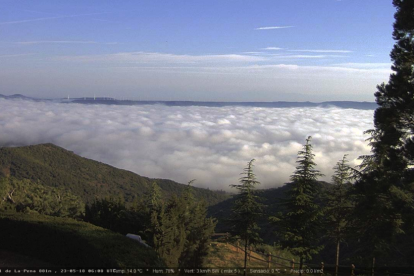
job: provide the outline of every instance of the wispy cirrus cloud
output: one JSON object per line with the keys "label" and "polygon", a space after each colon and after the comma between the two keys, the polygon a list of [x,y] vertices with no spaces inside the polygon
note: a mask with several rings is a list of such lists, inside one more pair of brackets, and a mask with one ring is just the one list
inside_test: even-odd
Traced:
{"label": "wispy cirrus cloud", "polygon": [[264,53],[265,52],[253,51],[249,51],[247,52],[243,52],[243,54],[254,55],[263,55]]}
{"label": "wispy cirrus cloud", "polygon": [[365,78],[372,76],[382,75],[387,76],[387,74],[391,73],[390,64],[380,63],[382,64],[356,63],[344,63],[340,64],[337,64],[321,66],[307,66],[292,64],[281,64],[259,65],[248,66],[249,70],[257,70],[259,73],[265,70],[270,72],[276,70],[279,72],[288,71],[295,71],[295,74],[304,74],[308,76],[321,76],[331,74],[338,74],[338,76],[346,74],[347,75],[351,74],[356,77]]}
{"label": "wispy cirrus cloud", "polygon": [[289,72],[291,69],[296,70],[293,75],[299,78],[299,75],[316,77],[337,75],[339,77],[351,75],[356,78],[372,78],[374,75],[379,76],[388,76],[391,71],[389,64],[365,63],[334,63],[316,66],[304,65],[302,61],[308,60],[319,59],[333,60],[346,57],[342,55],[318,54],[272,54],[261,52],[247,52],[243,54],[199,55],[181,55],[168,53],[146,52],[121,52],[121,53],[98,55],[64,56],[52,57],[52,60],[56,62],[94,64],[100,67],[105,63],[106,68],[121,69],[123,68],[164,73],[168,72],[176,74],[184,73],[203,74],[242,75],[249,79],[249,74],[263,74],[262,77],[293,77]]}
{"label": "wispy cirrus cloud", "polygon": [[62,56],[53,58],[57,61],[96,63],[130,64],[158,64],[162,66],[166,64],[184,64],[194,66],[208,66],[213,64],[230,65],[234,63],[243,63],[247,64],[258,63],[272,63],[278,60],[303,59],[324,59],[341,58],[345,57],[340,55],[310,54],[271,54],[260,52],[246,52],[242,54],[222,54],[210,55],[206,54],[202,55],[186,55],[166,53],[150,52],[121,52],[112,54],[98,55],[70,56]]}
{"label": "wispy cirrus cloud", "polygon": [[122,52],[120,53],[101,55],[75,56],[65,56],[56,58],[57,60],[66,61],[91,62],[109,62],[132,63],[157,63],[178,64],[182,63],[187,64],[213,63],[224,62],[255,62],[264,61],[265,57],[258,56],[234,54],[208,55],[182,55],[165,53],[149,52]]}
{"label": "wispy cirrus cloud", "polygon": [[283,48],[275,47],[268,47],[264,48],[261,48],[261,50],[283,50]]}
{"label": "wispy cirrus cloud", "polygon": [[254,29],[256,30],[268,30],[281,29],[292,28],[295,26],[270,26],[266,27],[260,27]]}
{"label": "wispy cirrus cloud", "polygon": [[[299,89],[293,83],[307,88],[312,87],[309,93],[326,93],[326,79],[330,80],[333,85],[352,82],[353,89],[359,93],[363,93],[377,84],[388,78],[391,71],[389,66],[366,65],[346,63],[339,63],[337,60],[344,56],[336,55],[316,54],[312,55],[298,54],[297,55],[260,53],[215,55],[183,55],[159,53],[134,52],[100,55],[70,56],[55,57],[51,59],[58,64],[66,64],[62,67],[72,68],[71,64],[79,69],[85,66],[92,66],[105,69],[109,79],[118,74],[125,78],[124,83],[135,83],[138,76],[142,77],[141,84],[148,83],[155,84],[148,80],[155,76],[159,79],[163,79],[169,86],[178,90],[189,89],[189,87],[196,91],[205,87],[206,79],[214,78],[214,85],[208,87],[217,91],[236,91],[241,90],[255,91],[259,88],[264,91],[272,91],[283,86],[283,91],[291,91]],[[336,60],[335,63],[320,65],[306,65],[306,60],[324,60]]]}
{"label": "wispy cirrus cloud", "polygon": [[26,12],[38,14],[45,14],[43,15],[47,14],[56,16],[58,14],[48,12],[40,11],[36,10],[24,9],[21,11]]}
{"label": "wispy cirrus cloud", "polygon": [[19,20],[13,21],[0,22],[0,25],[7,25],[20,24],[33,22],[40,21],[54,20],[58,19],[71,18],[84,16],[99,15],[103,14],[107,14],[107,12],[103,12],[105,13],[91,13],[85,14],[69,15],[55,16],[49,17],[45,17],[30,19]]}
{"label": "wispy cirrus cloud", "polygon": [[33,55],[33,53],[27,53],[23,54],[12,54],[4,55],[0,55],[0,58],[4,58],[15,57],[26,56]]}
{"label": "wispy cirrus cloud", "polygon": [[372,62],[374,63],[343,63],[335,64],[335,66],[351,68],[362,69],[384,69],[389,70],[392,64],[390,63],[376,63]]}
{"label": "wispy cirrus cloud", "polygon": [[73,40],[75,41],[69,40],[41,40],[39,41],[26,41],[16,42],[16,44],[23,45],[28,45],[47,44],[75,44],[73,45],[80,44],[96,44],[113,45],[117,45],[120,43],[116,42],[107,42],[87,41],[79,41]]}
{"label": "wispy cirrus cloud", "polygon": [[169,71],[176,74],[184,73],[189,74],[191,73],[205,75],[213,74],[218,75],[234,75],[243,76],[243,79],[250,79],[252,76],[264,78],[295,78],[299,80],[304,80],[301,78],[321,78],[331,76],[335,76],[335,78],[339,78],[347,76],[360,79],[378,78],[378,76],[382,76],[386,77],[392,71],[388,68],[371,66],[359,67],[351,65],[347,66],[344,64],[340,65],[320,66],[308,66],[293,64],[288,64],[281,63],[277,64],[272,64],[233,66],[197,66],[193,67],[185,66],[151,66],[127,65],[117,66],[111,68],[118,69],[137,70],[167,72]]}
{"label": "wispy cirrus cloud", "polygon": [[[270,56],[264,61],[236,61],[227,60],[222,57],[218,60],[211,57],[206,61],[191,57],[187,60],[180,57],[177,62],[174,57],[162,57],[168,59],[144,59],[126,56],[86,56],[81,58],[70,56],[57,58],[36,55],[32,62],[40,64],[31,68],[23,65],[18,59],[29,59],[29,57],[11,58],[1,58],[0,67],[0,77],[3,90],[15,93],[39,95],[38,91],[33,91],[33,87],[44,87],[46,97],[52,97],[63,91],[77,91],[79,96],[89,95],[103,91],[125,91],[123,95],[136,95],[142,99],[151,100],[183,100],[230,101],[235,99],[245,101],[310,100],[347,100],[352,99],[373,101],[372,90],[378,84],[387,80],[392,70],[388,67],[374,67],[339,64],[306,65],[305,59],[280,59]],[[11,67],[16,68],[12,70],[3,70]]]}
{"label": "wispy cirrus cloud", "polygon": [[302,52],[319,53],[351,53],[354,51],[346,50],[330,50],[322,49],[310,50],[304,49],[306,50],[289,50],[287,51],[294,52]]}
{"label": "wispy cirrus cloud", "polygon": [[331,58],[338,58],[343,57],[345,56],[335,55],[285,55],[281,56],[276,56],[277,58],[288,59],[314,59]]}
{"label": "wispy cirrus cloud", "polygon": [[17,44],[23,45],[27,45],[44,44],[96,44],[99,42],[93,41],[73,41],[63,40],[61,41],[27,41],[17,42]]}

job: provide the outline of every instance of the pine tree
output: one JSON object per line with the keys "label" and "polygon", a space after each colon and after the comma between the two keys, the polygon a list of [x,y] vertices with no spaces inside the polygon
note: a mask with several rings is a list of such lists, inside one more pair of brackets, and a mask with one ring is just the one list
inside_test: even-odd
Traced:
{"label": "pine tree", "polygon": [[352,213],[353,203],[350,198],[349,192],[352,186],[352,182],[354,178],[354,173],[352,168],[347,163],[346,155],[344,155],[341,161],[338,162],[334,168],[335,172],[332,178],[334,186],[327,192],[325,216],[327,218],[328,234],[329,237],[334,239],[336,244],[336,262],[335,275],[338,275],[340,244],[343,242],[349,228],[350,213]]}
{"label": "pine tree", "polygon": [[244,275],[247,275],[247,250],[249,245],[258,243],[262,241],[258,234],[260,229],[256,222],[262,213],[262,206],[259,202],[259,197],[253,193],[255,188],[259,183],[253,171],[253,163],[256,159],[252,159],[244,170],[243,176],[240,180],[240,184],[236,185],[230,185],[230,186],[240,191],[234,203],[232,210],[232,216],[230,220],[232,223],[232,230],[233,234],[239,235],[242,241],[244,241],[245,252],[244,267]]}
{"label": "pine tree", "polygon": [[360,247],[364,250],[363,254],[369,254],[373,257],[389,254],[392,249],[392,244],[400,234],[414,230],[413,204],[414,182],[414,99],[414,0],[394,0],[393,3],[396,8],[393,37],[396,41],[391,56],[393,63],[391,75],[388,83],[377,86],[378,91],[375,93],[376,101],[379,106],[376,110],[374,116],[374,129],[366,132],[371,135],[370,142],[373,155],[363,156],[362,175],[355,185],[355,189],[358,201],[356,215],[359,223]]}
{"label": "pine tree", "polygon": [[286,212],[280,217],[272,217],[271,219],[279,228],[279,233],[277,233],[280,238],[280,243],[282,247],[289,249],[292,253],[300,258],[299,270],[301,275],[304,260],[311,260],[313,254],[317,254],[323,247],[318,245],[319,237],[319,233],[321,229],[320,221],[322,214],[321,209],[316,201],[318,191],[317,184],[317,178],[323,175],[319,171],[315,169],[314,155],[312,152],[311,137],[309,136],[302,150],[298,152],[298,157],[296,162],[298,165],[295,172],[291,177],[292,183],[292,187],[287,193],[287,199],[283,202]]}

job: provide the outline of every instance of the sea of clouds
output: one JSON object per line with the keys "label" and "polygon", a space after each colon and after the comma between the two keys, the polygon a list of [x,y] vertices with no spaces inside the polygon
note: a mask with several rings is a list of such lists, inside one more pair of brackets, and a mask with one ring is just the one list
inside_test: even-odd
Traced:
{"label": "sea of clouds", "polygon": [[332,108],[270,108],[236,107],[169,107],[161,105],[131,106],[101,105],[87,105],[0,99],[0,146],[19,146],[43,143],[52,143],[72,151],[82,156],[96,160],[149,177],[171,179],[181,183],[186,183],[192,179],[196,179],[195,186],[216,189],[230,190],[229,185],[238,183],[240,175],[249,160],[256,159],[254,170],[261,184],[260,188],[278,187],[289,181],[289,177],[295,171],[297,153],[302,147],[307,136],[312,136],[316,166],[325,176],[322,180],[330,181],[334,165],[347,153],[351,165],[359,165],[358,156],[370,153],[363,131],[373,128],[373,110],[364,110]]}

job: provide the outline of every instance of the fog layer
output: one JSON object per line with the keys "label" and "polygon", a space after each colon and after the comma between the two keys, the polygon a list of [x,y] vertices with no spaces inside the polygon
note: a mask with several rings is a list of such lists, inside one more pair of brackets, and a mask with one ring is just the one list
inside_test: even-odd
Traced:
{"label": "fog layer", "polygon": [[346,153],[352,165],[358,164],[357,157],[370,152],[362,131],[372,128],[373,110],[365,110],[330,108],[263,108],[241,107],[168,107],[160,105],[148,106],[117,106],[69,104],[0,99],[0,146],[18,146],[45,143],[52,143],[72,151],[82,156],[96,160],[149,177],[170,179],[183,183],[196,178],[195,186],[229,190],[229,185],[237,183],[241,173],[249,160],[255,158],[255,172],[262,188],[277,187],[288,181],[290,175],[295,171],[297,153],[301,148],[307,136],[311,135],[318,170],[327,175],[321,179],[329,181],[333,172],[332,167]]}

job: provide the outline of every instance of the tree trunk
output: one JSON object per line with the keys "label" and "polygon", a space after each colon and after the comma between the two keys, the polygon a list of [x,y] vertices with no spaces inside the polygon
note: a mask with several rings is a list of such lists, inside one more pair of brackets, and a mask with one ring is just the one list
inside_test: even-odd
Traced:
{"label": "tree trunk", "polygon": [[299,276],[302,276],[303,260],[303,258],[301,255],[300,259],[299,270]]}
{"label": "tree trunk", "polygon": [[15,190],[14,188],[10,193],[9,192],[7,196],[9,200],[9,201],[13,203],[14,205],[15,203],[15,202],[13,198],[12,197]]}
{"label": "tree trunk", "polygon": [[245,252],[244,267],[244,276],[248,275],[247,274],[247,250],[248,244],[248,240],[246,237],[245,242]]}
{"label": "tree trunk", "polygon": [[338,276],[339,260],[340,243],[340,241],[341,240],[337,239],[336,257],[335,272],[335,276]]}
{"label": "tree trunk", "polygon": [[373,257],[372,264],[372,269],[371,276],[374,276],[375,264],[375,257]]}

